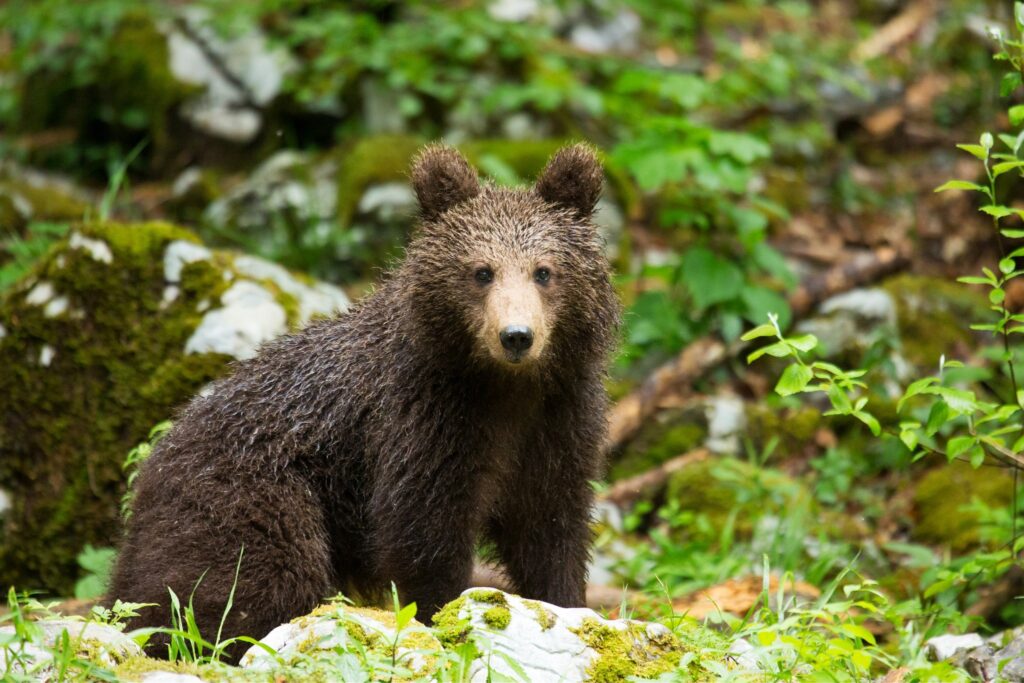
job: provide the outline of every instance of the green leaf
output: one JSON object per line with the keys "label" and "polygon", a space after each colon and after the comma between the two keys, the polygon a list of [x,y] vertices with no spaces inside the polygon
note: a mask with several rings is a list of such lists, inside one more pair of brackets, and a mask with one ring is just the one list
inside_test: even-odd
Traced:
{"label": "green leaf", "polygon": [[985,150],[991,150],[994,145],[994,138],[991,132],[984,132],[980,137],[980,141],[981,147]]}
{"label": "green leaf", "polygon": [[416,603],[410,603],[401,609],[396,616],[396,620],[397,628],[400,629],[404,628],[415,616],[417,611],[417,607]]}
{"label": "green leaf", "polygon": [[743,273],[735,264],[702,247],[697,247],[689,250],[682,256],[680,268],[680,277],[692,297],[697,308],[704,309],[715,304],[735,299],[741,294],[744,284]]}
{"label": "green leaf", "polygon": [[757,350],[748,355],[747,362],[751,363],[764,355],[769,355],[780,358],[793,355],[792,348],[784,342],[780,341]]}
{"label": "green leaf", "polygon": [[975,446],[970,452],[969,461],[973,469],[979,469],[984,462],[985,456],[985,450],[980,446]]}
{"label": "green leaf", "polygon": [[813,334],[807,334],[797,337],[789,338],[785,339],[788,343],[800,351],[804,352],[808,352],[815,348],[818,344],[818,340]]}
{"label": "green leaf", "polygon": [[1009,238],[1014,239],[1024,238],[1024,230],[1010,229],[1001,229],[1000,231],[1002,235]]}
{"label": "green leaf", "polygon": [[1009,274],[1013,272],[1015,268],[1015,263],[1014,259],[1010,258],[1005,258],[1000,260],[999,265],[999,270],[1005,274]]}
{"label": "green leaf", "polygon": [[910,452],[914,452],[916,450],[918,443],[918,434],[916,430],[911,429],[901,430],[899,436],[900,440],[907,448]]}
{"label": "green leaf", "polygon": [[742,335],[741,340],[748,341],[757,338],[769,336],[773,337],[776,336],[776,331],[775,326],[769,323],[765,323],[753,329]]}
{"label": "green leaf", "polygon": [[969,284],[994,284],[989,279],[977,276],[964,276],[957,278],[957,281],[962,283]]}
{"label": "green leaf", "polygon": [[839,627],[842,632],[851,637],[860,639],[873,645],[877,643],[876,642],[874,635],[864,627],[860,625],[848,622],[840,625]]}
{"label": "green leaf", "polygon": [[975,183],[963,180],[950,180],[935,189],[934,192],[941,192],[949,190],[964,190],[985,191],[984,187]]}
{"label": "green leaf", "polygon": [[837,385],[833,383],[828,388],[827,394],[834,408],[841,414],[849,414],[852,410],[852,405],[849,398],[843,390]]}
{"label": "green leaf", "polygon": [[949,415],[949,408],[945,401],[940,400],[933,404],[929,412],[925,427],[925,433],[929,436],[933,436],[946,422]]}
{"label": "green leaf", "polygon": [[1011,125],[1015,127],[1020,125],[1024,120],[1024,105],[1016,105],[1011,107],[1008,111]]}
{"label": "green leaf", "polygon": [[981,160],[987,159],[988,151],[984,146],[972,144],[958,144],[956,147],[971,154]]}
{"label": "green leaf", "polygon": [[1009,161],[996,164],[991,168],[994,176],[998,176],[1008,171],[1024,166],[1024,161]]}
{"label": "green leaf", "polygon": [[997,288],[990,291],[988,297],[990,301],[993,305],[1001,305],[1005,298],[1005,292],[1002,288]]}
{"label": "green leaf", "polygon": [[782,374],[774,390],[781,396],[787,396],[804,391],[807,385],[813,377],[813,372],[808,366],[794,364],[787,367]]}
{"label": "green leaf", "polygon": [[979,208],[979,210],[987,214],[997,218],[1002,218],[1008,216],[1013,215],[1013,211],[1005,206],[997,205],[986,205]]}
{"label": "green leaf", "polygon": [[880,436],[881,432],[881,427],[879,421],[872,415],[861,410],[857,410],[852,413],[854,417],[858,419],[868,426],[874,436]]}
{"label": "green leaf", "polygon": [[948,459],[951,460],[959,456],[977,444],[977,437],[966,435],[968,436],[957,436],[948,440],[946,447],[946,454]]}

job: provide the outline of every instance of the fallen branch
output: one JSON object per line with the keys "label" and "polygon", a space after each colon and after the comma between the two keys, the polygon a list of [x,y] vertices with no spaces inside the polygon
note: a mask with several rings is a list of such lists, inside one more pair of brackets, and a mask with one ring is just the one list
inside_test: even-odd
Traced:
{"label": "fallen branch", "polygon": [[[746,344],[735,344],[730,347],[713,337],[705,337],[691,343],[669,362],[659,367],[647,377],[638,389],[621,399],[613,408],[609,417],[609,433],[608,450],[613,451],[619,449],[632,438],[644,423],[659,410],[662,402],[673,393],[695,382],[711,369],[739,352]],[[822,301],[834,295],[875,281],[906,266],[907,259],[894,248],[884,247],[871,252],[862,252],[819,275],[812,276],[790,294],[788,301],[794,317],[806,314]]]}
{"label": "fallen branch", "polygon": [[702,447],[670,459],[656,467],[643,473],[617,482],[603,493],[600,498],[615,505],[620,509],[624,510],[628,509],[638,501],[656,495],[665,485],[671,475],[692,464],[705,460],[710,456],[710,452]]}

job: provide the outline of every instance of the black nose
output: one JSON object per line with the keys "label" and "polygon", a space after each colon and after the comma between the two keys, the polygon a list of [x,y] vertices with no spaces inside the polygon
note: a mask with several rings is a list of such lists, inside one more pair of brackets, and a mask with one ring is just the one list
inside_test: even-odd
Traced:
{"label": "black nose", "polygon": [[533,339],[533,334],[530,328],[522,325],[513,325],[507,327],[498,334],[502,345],[506,350],[518,353],[525,351],[531,347]]}

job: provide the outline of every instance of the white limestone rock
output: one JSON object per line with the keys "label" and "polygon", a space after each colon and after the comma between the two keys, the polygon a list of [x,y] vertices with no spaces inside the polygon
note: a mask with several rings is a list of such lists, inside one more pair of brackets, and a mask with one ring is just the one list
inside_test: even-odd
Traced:
{"label": "white limestone rock", "polygon": [[287,317],[284,309],[269,290],[251,281],[241,280],[230,287],[221,297],[222,306],[207,312],[186,343],[185,353],[220,353],[242,360],[254,357],[259,345],[287,331]]}
{"label": "white limestone rock", "polygon": [[[588,608],[563,608],[537,601],[528,600],[493,589],[470,589],[444,610],[457,610],[459,617],[469,621],[469,635],[484,654],[472,665],[471,682],[484,683],[491,679],[492,672],[518,680],[523,677],[516,669],[526,673],[526,681],[580,683],[591,680],[594,669],[600,667],[604,657],[623,657],[637,673],[651,674],[672,670],[681,646],[674,634],[664,625],[630,620],[607,620]],[[622,651],[614,652],[604,647],[618,642],[621,637]]]}
{"label": "white limestone rock", "polygon": [[[17,660],[10,663],[11,673],[29,674],[39,680],[49,680],[56,673],[52,664],[53,648],[57,645],[66,630],[70,642],[78,655],[102,666],[111,668],[128,658],[141,655],[142,650],[137,643],[116,628],[99,623],[68,619],[39,620],[33,624],[38,630],[34,639],[13,651],[19,655]],[[0,631],[0,641],[19,641],[13,626],[1,626]],[[12,650],[0,647],[0,671],[8,670],[7,656]]]}

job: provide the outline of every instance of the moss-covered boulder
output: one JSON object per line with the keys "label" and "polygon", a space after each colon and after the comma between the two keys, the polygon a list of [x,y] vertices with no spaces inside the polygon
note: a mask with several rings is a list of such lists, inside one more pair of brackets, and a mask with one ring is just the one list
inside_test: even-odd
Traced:
{"label": "moss-covered boulder", "polygon": [[754,529],[755,522],[766,515],[785,513],[792,514],[800,510],[810,511],[813,505],[812,496],[802,483],[777,470],[757,466],[737,458],[722,457],[699,460],[675,472],[668,481],[665,499],[678,505],[681,511],[694,513],[697,523],[685,531],[689,534],[705,534],[715,539],[727,523],[733,523],[738,534],[749,535]]}
{"label": "moss-covered boulder", "polygon": [[917,541],[948,547],[956,553],[978,546],[982,539],[980,535],[978,513],[970,509],[971,503],[978,501],[990,507],[1010,506],[1013,498],[1013,478],[1000,469],[990,467],[972,468],[969,464],[958,461],[929,470],[917,483],[913,496],[915,523],[912,527],[912,536]]}
{"label": "moss-covered boulder", "polygon": [[77,226],[0,299],[0,482],[10,501],[0,525],[0,586],[14,585],[69,594],[76,577],[75,556],[84,545],[114,545],[118,532],[118,501],[124,489],[123,461],[127,451],[206,383],[224,373],[230,360],[252,356],[257,345],[319,314],[327,314],[348,304],[344,294],[336,288],[295,277],[279,266],[248,256],[208,250],[187,230],[161,223],[129,225],[108,223]]}
{"label": "moss-covered boulder", "polygon": [[[421,623],[413,619],[399,625],[395,613],[379,609],[355,607],[339,602],[332,602],[321,606],[308,615],[296,619],[273,630],[260,641],[262,646],[254,646],[241,658],[240,667],[253,671],[266,671],[276,675],[276,680],[291,680],[300,670],[308,676],[317,671],[328,675],[326,680],[336,677],[344,678],[342,661],[344,654],[357,655],[368,663],[366,669],[381,668],[382,680],[426,680],[438,669],[442,645],[436,636]],[[389,675],[383,679],[384,671],[389,669]]]}
{"label": "moss-covered boulder", "polygon": [[31,221],[80,221],[90,206],[90,198],[81,190],[65,179],[22,167],[9,162],[0,162],[0,233],[7,237],[12,233],[18,233]]}
{"label": "moss-covered boulder", "polygon": [[672,631],[660,624],[628,620],[608,620],[585,608],[568,609],[537,601],[528,600],[493,589],[470,589],[442,609],[434,618],[439,637],[448,649],[471,642],[481,655],[471,669],[471,680],[490,680],[489,672],[519,680],[557,680],[569,683],[589,681],[604,683],[629,680],[631,676],[640,679],[652,679],[676,669],[685,647]]}
{"label": "moss-covered boulder", "polygon": [[970,330],[971,323],[991,320],[991,312],[984,292],[978,287],[970,287],[942,278],[902,275],[887,281],[883,286],[896,301],[898,324],[903,356],[918,367],[934,369],[938,367],[940,356],[965,357],[968,350],[976,346],[976,333]]}

